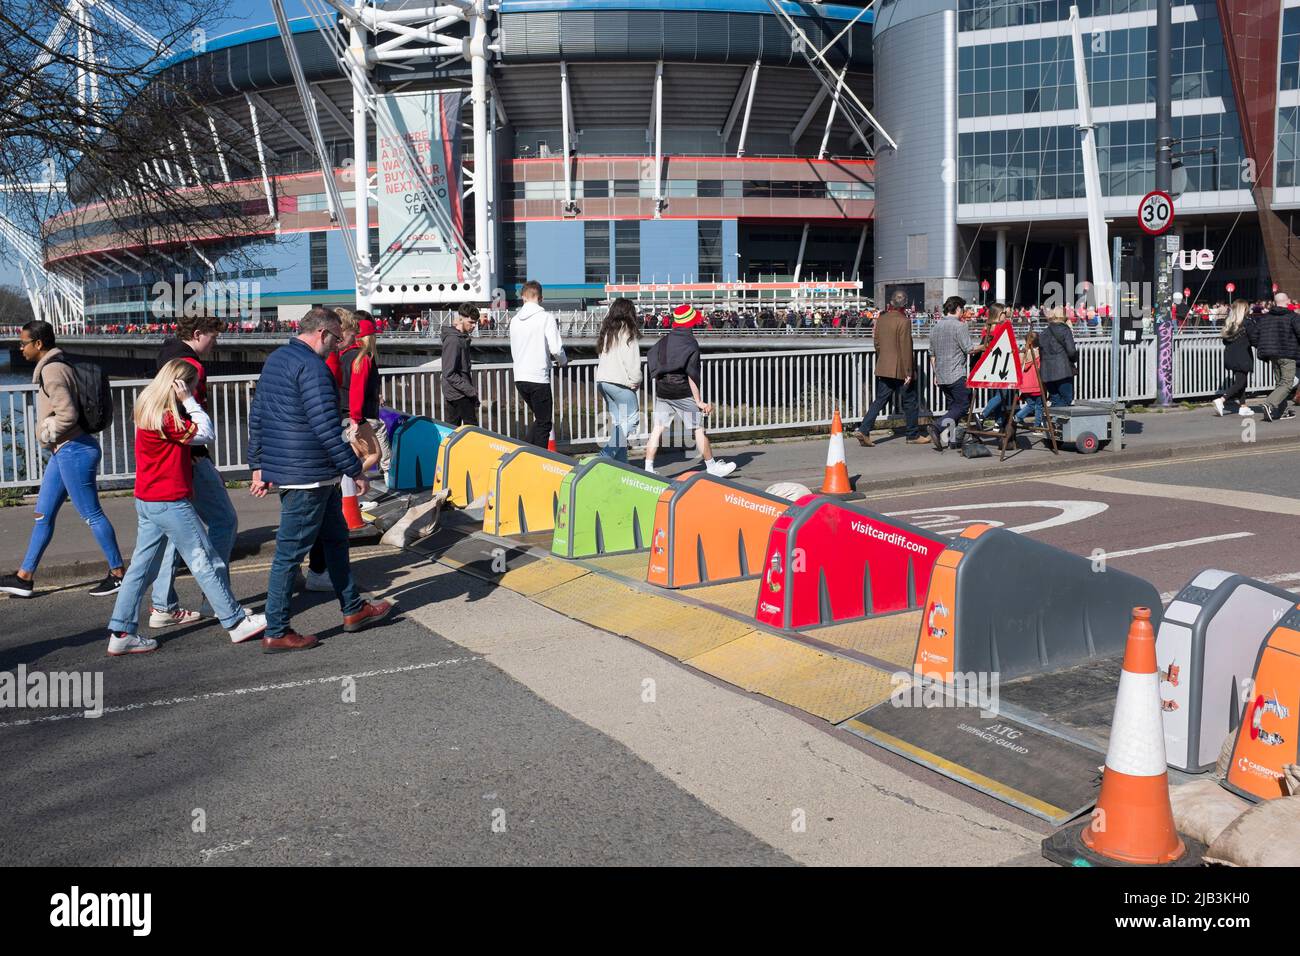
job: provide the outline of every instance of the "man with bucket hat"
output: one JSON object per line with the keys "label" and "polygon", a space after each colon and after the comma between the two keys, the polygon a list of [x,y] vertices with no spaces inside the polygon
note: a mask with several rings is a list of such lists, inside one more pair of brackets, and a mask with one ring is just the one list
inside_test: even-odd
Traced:
{"label": "man with bucket hat", "polygon": [[645,469],[655,473],[655,456],[664,430],[672,426],[674,419],[680,418],[685,428],[691,431],[703,457],[708,473],[716,477],[725,477],[735,470],[735,462],[714,461],[710,444],[702,424],[702,416],[712,413],[712,405],[703,401],[700,386],[700,348],[692,329],[703,321],[699,312],[688,303],[673,309],[670,330],[648,353],[648,378],[654,383],[655,395],[653,427],[646,446]]}

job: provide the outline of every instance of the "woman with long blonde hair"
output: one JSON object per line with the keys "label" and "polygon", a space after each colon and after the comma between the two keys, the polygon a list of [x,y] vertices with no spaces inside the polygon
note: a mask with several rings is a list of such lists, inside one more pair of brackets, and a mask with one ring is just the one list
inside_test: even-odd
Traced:
{"label": "woman with long blonde hair", "polygon": [[345,337],[354,331],[355,335],[351,346],[340,353],[342,404],[345,419],[359,427],[364,421],[369,424],[379,445],[381,474],[387,475],[390,462],[390,454],[386,431],[379,417],[380,395],[380,382],[376,323],[369,312],[358,310],[342,320],[341,325]]}
{"label": "woman with long blonde hair", "polygon": [[1248,377],[1254,366],[1254,357],[1249,335],[1252,318],[1250,314],[1250,303],[1244,299],[1236,299],[1231,304],[1221,334],[1224,345],[1225,384],[1222,394],[1212,401],[1217,415],[1238,414],[1244,417],[1253,415],[1254,411],[1243,401]]}
{"label": "woman with long blonde hair", "polygon": [[157,578],[168,539],[175,546],[234,644],[260,637],[266,625],[263,615],[248,615],[233,597],[222,573],[226,565],[213,547],[190,500],[193,493],[193,470],[190,447],[210,443],[214,436],[213,422],[192,394],[199,381],[196,367],[178,358],[166,363],[151,383],[137,397],[134,408],[136,473],[135,503],[138,520],[136,546],[116,600],[109,626],[108,655],[118,656],[156,651],[158,641],[138,635],[140,602],[147,584]]}

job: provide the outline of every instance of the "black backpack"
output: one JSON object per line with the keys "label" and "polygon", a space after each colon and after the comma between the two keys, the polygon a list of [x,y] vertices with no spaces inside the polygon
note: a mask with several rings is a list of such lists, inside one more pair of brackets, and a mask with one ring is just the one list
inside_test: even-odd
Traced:
{"label": "black backpack", "polygon": [[109,427],[113,418],[113,405],[109,378],[95,361],[86,357],[70,356],[65,353],[51,359],[51,363],[60,362],[68,366],[72,370],[75,383],[75,397],[79,412],[78,424],[83,431],[89,434],[99,433]]}
{"label": "black backpack", "polygon": [[[659,371],[656,376],[656,396],[668,399],[679,399],[688,398],[692,395],[687,375],[681,371],[671,371],[667,372]],[[666,363],[668,340],[666,336],[659,341],[655,347],[658,351],[656,357],[657,363],[660,368]]]}

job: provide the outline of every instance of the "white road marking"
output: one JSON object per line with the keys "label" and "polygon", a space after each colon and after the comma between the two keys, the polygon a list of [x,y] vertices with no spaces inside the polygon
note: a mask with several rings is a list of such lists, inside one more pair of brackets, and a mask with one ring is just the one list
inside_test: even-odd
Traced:
{"label": "white road marking", "polygon": [[[337,683],[349,678],[354,680],[398,674],[484,660],[482,656],[472,656],[347,674],[247,687],[117,706],[105,707],[102,716],[157,707],[167,707],[188,703],[295,689],[322,684]],[[83,717],[80,711],[68,713],[57,713],[35,718],[0,723],[0,729]]]}
{"label": "white road marking", "polygon": [[[1044,520],[1012,527],[1007,530],[1023,534],[1081,521],[1106,511],[1110,505],[1103,502],[1082,500],[1027,500],[961,505],[945,505],[885,513],[891,517],[919,516],[911,522],[925,528],[922,522],[927,520],[930,525],[946,525],[957,517],[950,512],[964,512],[1012,508],[1057,509],[1060,513]],[[995,527],[1002,522],[990,521]],[[936,533],[958,533],[945,531]]]}
{"label": "white road marking", "polygon": [[1196,546],[1228,540],[1254,536],[1253,532],[1239,532],[1166,543],[1141,548],[1108,552],[1098,556],[1106,559],[1131,556],[1186,547]]}
{"label": "white road marking", "polygon": [[1282,496],[1224,488],[1215,488],[1139,481],[1098,474],[1079,474],[1067,477],[1053,476],[1035,478],[1031,480],[1063,486],[1076,490],[1174,499],[1187,502],[1265,512],[1276,515],[1300,516],[1300,500]]}
{"label": "white road marking", "polygon": [[207,863],[215,856],[233,852],[252,845],[253,842],[251,838],[237,843],[225,843],[213,848],[200,850],[201,859],[203,863]]}

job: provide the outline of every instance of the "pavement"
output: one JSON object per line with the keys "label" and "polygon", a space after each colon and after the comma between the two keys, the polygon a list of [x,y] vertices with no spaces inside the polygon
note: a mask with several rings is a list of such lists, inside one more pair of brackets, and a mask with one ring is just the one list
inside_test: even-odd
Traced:
{"label": "pavement", "polygon": [[[352,556],[362,586],[399,604],[395,621],[360,635],[344,635],[332,597],[308,593],[297,600],[295,624],[325,638],[320,649],[267,657],[254,646],[231,647],[222,629],[206,623],[163,634],[159,653],[111,660],[102,651],[109,601],[86,597],[80,581],[54,587],[43,566],[36,600],[0,598],[0,668],[102,673],[106,712],[93,720],[72,711],[0,709],[0,780],[12,808],[0,824],[0,864],[503,863],[789,865],[1038,865],[1046,824],[786,705],[736,688],[651,649],[543,607],[523,595],[409,553],[358,546]],[[1129,450],[1086,457],[1031,449],[1002,465],[889,441],[867,450],[848,442],[849,469],[866,493],[865,505],[949,536],[975,520],[994,523],[1149,578],[1168,597],[1201,569],[1218,566],[1300,589],[1294,543],[1300,533],[1300,422],[1258,423],[1254,442],[1244,442],[1241,423],[1199,410],[1140,416]],[[760,486],[774,480],[821,481],[825,439],[722,447],[718,454],[741,462],[735,478]],[[233,586],[243,602],[260,607],[276,518],[274,500],[257,502],[238,491],[243,557],[234,563]],[[0,561],[14,562],[24,546],[30,507],[0,510]],[[60,526],[54,542],[83,535],[82,554],[93,548],[88,530],[75,519]],[[181,599],[193,607],[199,598],[192,581],[181,579]],[[680,454],[659,459],[668,474],[688,466]],[[123,551],[130,550],[133,522],[118,523]],[[105,501],[129,517],[131,498]]]}

